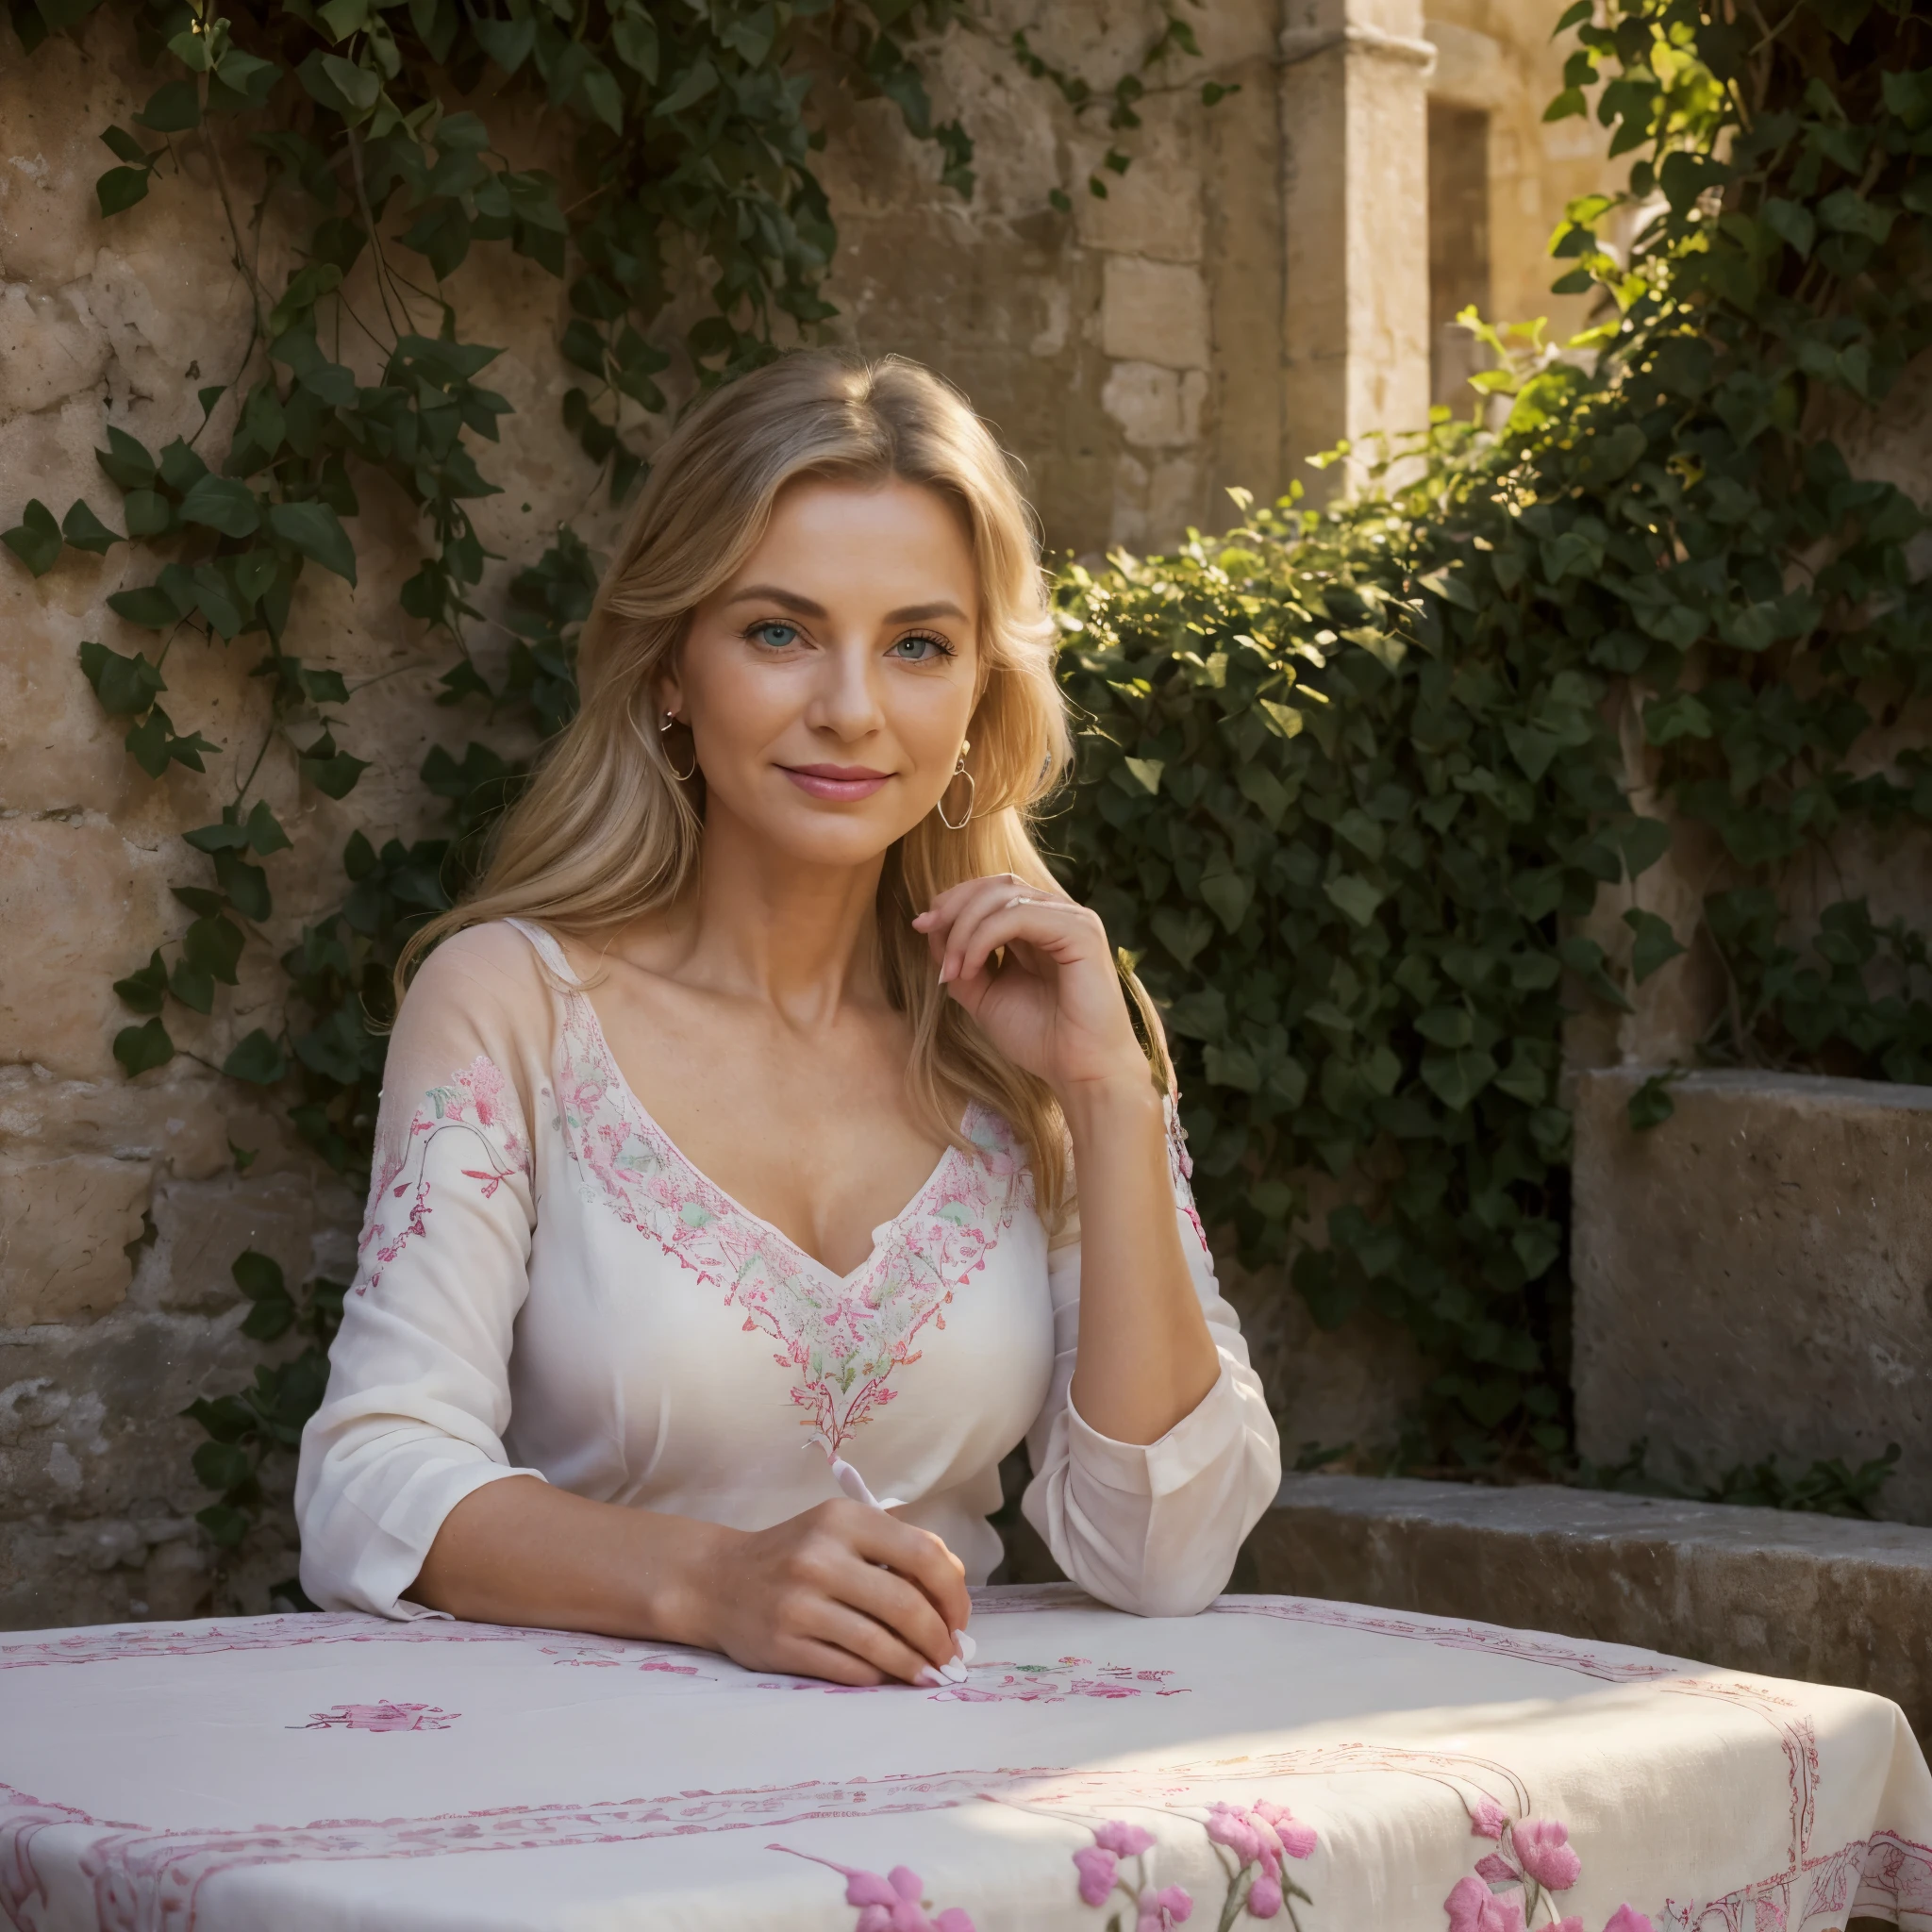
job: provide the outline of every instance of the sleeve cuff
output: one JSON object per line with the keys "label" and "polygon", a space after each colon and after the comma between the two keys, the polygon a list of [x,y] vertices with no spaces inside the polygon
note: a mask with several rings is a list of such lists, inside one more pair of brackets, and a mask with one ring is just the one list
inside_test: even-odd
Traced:
{"label": "sleeve cuff", "polygon": [[337,1499],[337,1509],[355,1509],[368,1527],[347,1575],[338,1574],[330,1601],[320,1595],[305,1574],[304,1591],[325,1607],[363,1609],[398,1621],[441,1617],[446,1614],[402,1599],[413,1584],[444,1520],[460,1501],[491,1482],[523,1474],[546,1481],[541,1472],[482,1459],[434,1463],[419,1471],[383,1512],[380,1521],[371,1521],[348,1496]]}
{"label": "sleeve cuff", "polygon": [[1069,1391],[1066,1407],[1069,1456],[1085,1475],[1113,1490],[1157,1499],[1179,1490],[1223,1457],[1241,1424],[1239,1401],[1229,1360],[1224,1353],[1217,1380],[1196,1407],[1154,1443],[1143,1445],[1124,1443],[1098,1433],[1080,1416]]}

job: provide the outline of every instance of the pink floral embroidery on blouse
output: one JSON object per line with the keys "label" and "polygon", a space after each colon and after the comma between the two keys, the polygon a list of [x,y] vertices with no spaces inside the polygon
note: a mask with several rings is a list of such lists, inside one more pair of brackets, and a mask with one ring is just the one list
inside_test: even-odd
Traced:
{"label": "pink floral embroidery on blouse", "polygon": [[1009,1124],[975,1103],[963,1123],[974,1155],[950,1148],[924,1188],[886,1228],[871,1257],[852,1274],[840,1278],[727,1195],[692,1166],[635,1099],[615,1064],[587,1000],[579,992],[569,998],[559,1041],[558,1120],[567,1150],[591,1194],[742,1311],[742,1331],[762,1333],[780,1345],[775,1363],[794,1373],[791,1401],[806,1412],[802,1422],[835,1455],[872,1413],[896,1398],[888,1382],[894,1371],[921,1357],[914,1341],[927,1324],[944,1329],[944,1306],[985,1261],[1022,1202],[1032,1200],[1032,1178]]}
{"label": "pink floral embroidery on blouse", "polygon": [[[478,1145],[477,1165],[463,1167],[463,1175],[479,1183],[486,1200],[512,1174],[529,1175],[531,1166],[517,1099],[504,1074],[489,1058],[479,1055],[446,1085],[426,1089],[401,1143],[385,1154],[372,1189],[370,1212],[359,1242],[362,1270],[358,1294],[378,1284],[386,1268],[412,1240],[424,1234],[431,1208],[426,1158],[429,1143],[441,1133],[454,1128],[473,1133]],[[389,1204],[408,1198],[408,1208],[400,1228],[393,1225]]]}

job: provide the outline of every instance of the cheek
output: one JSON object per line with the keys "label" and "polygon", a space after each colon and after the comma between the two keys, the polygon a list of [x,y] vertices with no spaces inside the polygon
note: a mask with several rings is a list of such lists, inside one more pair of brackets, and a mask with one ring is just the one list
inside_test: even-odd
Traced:
{"label": "cheek", "polygon": [[737,636],[715,638],[694,635],[688,642],[681,671],[688,715],[700,721],[708,746],[728,756],[733,747],[756,748],[767,742],[799,708],[803,696],[778,667],[754,663]]}

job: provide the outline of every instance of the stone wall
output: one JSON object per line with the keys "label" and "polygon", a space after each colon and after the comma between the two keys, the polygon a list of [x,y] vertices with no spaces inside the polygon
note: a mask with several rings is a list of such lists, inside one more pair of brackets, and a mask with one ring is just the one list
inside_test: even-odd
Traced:
{"label": "stone wall", "polygon": [[[98,559],[72,553],[42,579],[0,556],[0,1626],[258,1607],[293,1561],[271,1531],[238,1567],[219,1568],[195,1528],[188,1400],[244,1384],[263,1352],[244,1340],[229,1264],[249,1244],[275,1256],[293,1281],[348,1271],[357,1207],[293,1141],[276,1103],[212,1074],[235,1041],[279,1011],[279,951],[341,898],[344,839],[428,834],[436,815],[415,774],[432,743],[459,748],[477,722],[433,704],[449,648],[402,614],[396,595],[417,555],[407,506],[363,477],[358,589],[310,573],[290,647],[356,688],[340,737],[372,766],[341,805],[302,785],[291,741],[273,737],[250,644],[177,643],[165,661],[170,712],[221,745],[207,773],[143,776],[77,671],[82,640],[137,648],[105,599],[153,568],[123,548]],[[1538,250],[1563,200],[1601,175],[1534,118],[1561,61],[1546,45],[1557,0],[1446,0],[1426,22],[1416,0],[1214,0],[1191,16],[1207,58],[1149,91],[1132,167],[1103,200],[1085,191],[1111,137],[1015,66],[1007,41],[1023,25],[1042,56],[1105,84],[1136,60],[1159,22],[1153,0],[1069,0],[1037,17],[992,0],[980,31],[953,33],[930,61],[938,119],[958,114],[977,141],[978,192],[962,203],[885,102],[834,102],[823,172],[843,239],[828,291],[841,312],[830,334],[922,358],[961,383],[1025,462],[1055,550],[1159,544],[1226,517],[1225,485],[1274,494],[1336,437],[1418,421],[1428,397],[1426,104],[1432,75],[1490,117],[1484,160],[1494,307],[1550,311]],[[158,175],[146,203],[103,222],[92,185],[110,160],[97,132],[127,118],[150,90],[118,6],[27,57],[0,26],[0,522],[12,523],[28,498],[118,508],[92,454],[113,424],[158,446],[200,427],[199,388],[234,379],[248,314],[206,154],[185,141],[185,174]],[[565,317],[560,284],[492,247],[457,275],[454,292],[471,336],[506,346],[486,378],[516,407],[483,467],[504,492],[478,507],[480,535],[505,558],[483,600],[566,519],[597,546],[615,529],[557,414],[573,376],[553,347]],[[110,1053],[126,1014],[111,984],[178,937],[189,917],[168,890],[204,875],[177,834],[216,816],[259,756],[258,786],[295,841],[271,863],[276,908],[207,1021],[169,1012],[180,1054],[169,1066],[127,1081]],[[1412,1375],[1386,1376],[1387,1338],[1362,1327],[1311,1345],[1274,1287],[1249,1287],[1283,1371],[1289,1441],[1387,1440]],[[291,266],[290,237],[268,222],[259,266],[274,286]],[[244,203],[253,164],[239,145],[225,162]],[[508,636],[486,623],[474,644],[488,666]],[[230,433],[232,398],[207,426],[216,447]],[[1240,88],[1208,109],[1201,81]]]}

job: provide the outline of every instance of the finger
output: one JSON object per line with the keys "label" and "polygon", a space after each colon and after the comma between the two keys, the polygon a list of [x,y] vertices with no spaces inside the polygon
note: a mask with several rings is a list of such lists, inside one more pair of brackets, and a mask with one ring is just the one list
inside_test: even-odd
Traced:
{"label": "finger", "polygon": [[[919,1588],[940,1615],[949,1640],[951,1631],[964,1628],[972,1608],[961,1562],[939,1536],[888,1515],[876,1515],[868,1537],[858,1546],[860,1555],[884,1565]],[[949,1641],[941,1661],[953,1654]]]}
{"label": "finger", "polygon": [[1030,883],[1010,873],[977,876],[948,888],[935,895],[928,909],[917,916],[912,923],[919,930],[927,930],[930,924],[936,921],[941,924],[949,922],[968,900],[984,888],[1004,886],[1009,891],[1025,889]]}
{"label": "finger", "polygon": [[851,1652],[819,1639],[800,1636],[788,1639],[777,1647],[768,1667],[789,1674],[812,1677],[857,1688],[872,1688],[889,1681],[888,1674]]}
{"label": "finger", "polygon": [[945,1610],[936,1604],[924,1586],[877,1562],[857,1560],[854,1574],[827,1593],[882,1625],[909,1649],[920,1653],[921,1662],[941,1668],[953,1662],[958,1651]]}
{"label": "finger", "polygon": [[983,921],[1008,906],[1033,902],[1073,905],[1070,901],[1008,874],[974,881],[972,894],[951,912],[947,933],[947,945],[941,976],[942,981],[959,975],[971,937]]}
{"label": "finger", "polygon": [[797,1634],[841,1651],[887,1677],[909,1684],[929,1683],[941,1674],[932,1661],[892,1629],[847,1603],[821,1597],[812,1607]]}
{"label": "finger", "polygon": [[1033,946],[1061,965],[1070,965],[1104,949],[1104,937],[1091,912],[1071,900],[1032,896],[1021,891],[998,902],[953,929],[940,976],[941,984],[981,975],[993,951],[1016,943]]}

